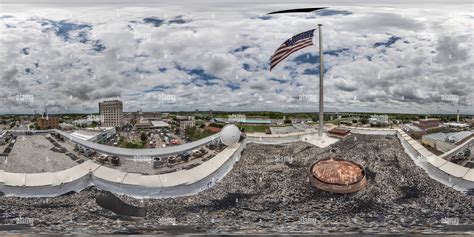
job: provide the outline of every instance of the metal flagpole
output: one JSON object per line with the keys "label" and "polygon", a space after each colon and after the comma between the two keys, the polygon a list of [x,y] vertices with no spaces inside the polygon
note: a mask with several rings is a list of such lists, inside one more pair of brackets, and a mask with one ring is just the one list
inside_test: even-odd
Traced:
{"label": "metal flagpole", "polygon": [[323,127],[324,123],[323,110],[323,76],[324,72],[323,61],[323,57],[322,36],[322,24],[318,24],[319,36],[319,58],[320,60],[319,65],[320,63],[319,78],[320,83],[319,88],[319,134],[318,134],[320,139],[322,139]]}

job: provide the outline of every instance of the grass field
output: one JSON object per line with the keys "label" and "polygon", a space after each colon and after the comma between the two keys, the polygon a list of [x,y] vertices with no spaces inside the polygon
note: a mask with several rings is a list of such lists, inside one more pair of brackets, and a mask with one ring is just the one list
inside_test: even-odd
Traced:
{"label": "grass field", "polygon": [[267,129],[271,126],[267,125],[238,125],[239,128],[244,128],[244,131],[247,133],[251,133],[260,132],[265,133],[266,129]]}

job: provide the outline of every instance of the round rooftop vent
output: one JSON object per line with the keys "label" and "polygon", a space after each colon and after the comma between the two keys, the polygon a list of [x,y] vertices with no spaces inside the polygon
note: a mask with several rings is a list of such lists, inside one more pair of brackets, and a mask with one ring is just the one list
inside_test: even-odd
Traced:
{"label": "round rooftop vent", "polygon": [[344,160],[340,159],[331,158],[318,161],[310,166],[310,181],[313,186],[324,191],[339,193],[349,193],[358,191],[364,188],[367,183],[363,167],[351,161]]}

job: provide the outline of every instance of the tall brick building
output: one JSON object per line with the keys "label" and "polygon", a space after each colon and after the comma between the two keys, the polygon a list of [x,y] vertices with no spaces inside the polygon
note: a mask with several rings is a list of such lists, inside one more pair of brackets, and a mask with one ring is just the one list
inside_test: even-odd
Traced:
{"label": "tall brick building", "polygon": [[117,100],[113,100],[109,101],[99,102],[99,110],[101,121],[101,126],[112,127],[121,127],[123,124],[123,105],[121,101]]}

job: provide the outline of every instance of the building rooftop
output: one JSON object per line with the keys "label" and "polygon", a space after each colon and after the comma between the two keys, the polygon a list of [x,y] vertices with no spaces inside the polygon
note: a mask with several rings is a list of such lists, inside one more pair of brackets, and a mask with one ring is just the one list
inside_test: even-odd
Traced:
{"label": "building rooftop", "polygon": [[337,128],[334,128],[328,131],[330,133],[338,134],[343,135],[345,135],[351,132],[350,131],[349,129],[339,128],[335,127]]}
{"label": "building rooftop", "polygon": [[300,132],[304,132],[304,130],[302,129],[296,128],[292,126],[287,126],[283,127],[270,127],[271,134],[284,134]]}
{"label": "building rooftop", "polygon": [[418,127],[413,125],[414,124],[405,124],[404,127],[410,130],[415,131],[423,131],[422,129]]}
{"label": "building rooftop", "polygon": [[106,100],[108,101],[98,102],[103,104],[114,103],[122,103],[122,101],[118,100]]}
{"label": "building rooftop", "polygon": [[472,132],[468,131],[460,131],[462,132],[446,133],[435,133],[426,135],[424,136],[438,141],[445,141],[449,140],[454,143],[456,143],[463,140],[468,137],[472,135]]}
{"label": "building rooftop", "polygon": [[167,123],[163,121],[151,121],[152,126],[155,127],[168,127],[171,126]]}
{"label": "building rooftop", "polygon": [[469,127],[469,125],[467,124],[461,123],[457,123],[453,122],[451,123],[444,123],[444,125],[451,127],[457,127],[462,128]]}

